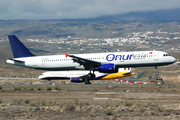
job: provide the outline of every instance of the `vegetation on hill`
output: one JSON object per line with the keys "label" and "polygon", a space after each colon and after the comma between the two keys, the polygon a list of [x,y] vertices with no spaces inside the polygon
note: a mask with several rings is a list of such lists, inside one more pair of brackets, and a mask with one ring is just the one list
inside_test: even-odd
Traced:
{"label": "vegetation on hill", "polygon": [[[0,38],[2,38],[7,39],[7,35],[10,34],[14,34],[27,39],[28,38],[38,38],[43,39],[65,37],[69,36],[78,37],[96,37],[100,38],[109,37],[118,37],[123,35],[124,33],[138,31],[142,31],[146,30],[146,31],[162,29],[163,28],[167,28],[166,24],[172,22],[179,22],[180,19],[179,14],[180,9],[172,9],[170,10],[146,11],[142,12],[132,12],[120,15],[103,16],[95,18],[83,19],[71,19],[49,20],[0,20]],[[168,28],[168,30],[172,30],[174,29]]]}

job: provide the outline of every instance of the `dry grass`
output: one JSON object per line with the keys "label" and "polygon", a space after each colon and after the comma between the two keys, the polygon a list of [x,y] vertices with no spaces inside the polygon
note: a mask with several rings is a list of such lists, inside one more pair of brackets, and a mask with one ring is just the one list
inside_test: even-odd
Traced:
{"label": "dry grass", "polygon": [[[37,85],[9,86],[4,85],[3,88],[4,92],[0,92],[0,97],[2,101],[1,106],[0,104],[1,109],[5,109],[7,112],[11,111],[13,115],[15,110],[25,112],[29,112],[33,115],[37,113],[47,113],[53,116],[60,115],[62,111],[62,113],[66,115],[73,116],[77,116],[73,114],[84,114],[80,116],[84,116],[88,112],[87,116],[94,118],[98,116],[102,116],[106,115],[109,120],[111,116],[128,116],[132,115],[141,118],[143,114],[143,116],[152,116],[156,117],[158,114],[165,117],[170,115],[167,114],[171,114],[180,113],[176,110],[172,111],[167,111],[167,108],[162,105],[171,104],[170,100],[172,100],[179,104],[180,97],[178,91],[174,92],[171,87],[165,86],[150,86],[146,85],[142,90],[138,85],[134,85],[131,90],[131,87],[122,85],[117,85],[113,88],[117,91],[108,90],[104,93],[105,85],[92,85],[84,87],[83,85],[61,85],[57,86]],[[47,87],[53,88],[57,87],[62,89],[61,90],[53,91],[46,91]],[[22,91],[14,91],[14,87],[18,88],[22,88]],[[103,92],[93,92],[94,88]],[[156,89],[163,89],[163,92],[157,92]],[[126,93],[123,92],[123,89],[131,91]],[[104,100],[102,99],[93,99],[96,98],[109,98]],[[174,90],[180,89],[178,87],[173,87]],[[151,89],[155,91],[149,92],[148,90]],[[41,87],[41,91],[36,90]],[[33,91],[29,90],[33,87]],[[137,92],[133,92],[133,90],[137,90]],[[10,109],[12,105],[14,109]],[[169,92],[165,92],[166,89]],[[113,93],[112,97],[110,93]],[[27,90],[23,90],[25,88]],[[176,107],[172,107],[172,109]]]}

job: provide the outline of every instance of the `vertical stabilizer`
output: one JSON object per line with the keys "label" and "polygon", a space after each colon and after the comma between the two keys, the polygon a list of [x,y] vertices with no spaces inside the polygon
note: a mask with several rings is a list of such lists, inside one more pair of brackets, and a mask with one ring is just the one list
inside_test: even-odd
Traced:
{"label": "vertical stabilizer", "polygon": [[36,56],[32,54],[24,45],[15,35],[8,35],[9,40],[11,48],[14,58],[27,57]]}

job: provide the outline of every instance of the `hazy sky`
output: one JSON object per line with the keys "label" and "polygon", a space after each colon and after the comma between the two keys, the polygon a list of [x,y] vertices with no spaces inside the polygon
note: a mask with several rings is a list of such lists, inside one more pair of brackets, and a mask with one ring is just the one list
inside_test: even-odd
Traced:
{"label": "hazy sky", "polygon": [[180,8],[180,0],[0,0],[0,19],[52,19],[73,18],[87,18],[96,17],[104,15],[117,14],[124,13],[132,11],[137,11],[152,10],[163,9]]}

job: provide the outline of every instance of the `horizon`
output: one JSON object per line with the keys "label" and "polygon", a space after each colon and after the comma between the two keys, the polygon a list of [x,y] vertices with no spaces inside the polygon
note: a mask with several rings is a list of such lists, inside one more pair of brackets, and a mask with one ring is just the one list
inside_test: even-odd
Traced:
{"label": "horizon", "polygon": [[116,14],[106,15],[102,15],[94,17],[84,18],[57,18],[45,19],[47,18],[43,19],[22,19],[24,18],[20,19],[0,19],[0,21],[14,21],[29,20],[42,20],[46,21],[51,20],[56,20],[54,21],[59,20],[79,20],[83,19],[81,20],[95,19],[103,17],[108,17],[119,16],[126,15],[132,13],[140,13],[138,14],[149,12],[155,12],[164,11],[165,13],[165,11],[180,10],[180,6],[179,8],[166,9],[152,10],[138,11],[132,11],[125,13]]}
{"label": "horizon", "polygon": [[5,0],[7,1],[0,0],[1,4],[0,5],[0,15],[2,20],[18,20],[16,19],[30,20],[35,19],[33,20],[42,19],[84,19],[95,18],[100,16],[104,16],[120,14],[124,14],[128,13],[132,11],[136,12],[141,11],[151,11],[171,9],[175,9],[179,8],[180,1],[176,0],[161,0],[157,1],[153,0],[151,1],[137,0],[132,1],[114,0],[115,1],[107,0],[102,1],[100,0],[85,1],[83,0],[75,0],[77,1],[71,0],[64,1],[62,0],[54,0],[50,1],[44,0],[35,0],[31,1],[27,0],[22,1],[20,0],[16,0],[16,2],[12,2],[11,0]]}

